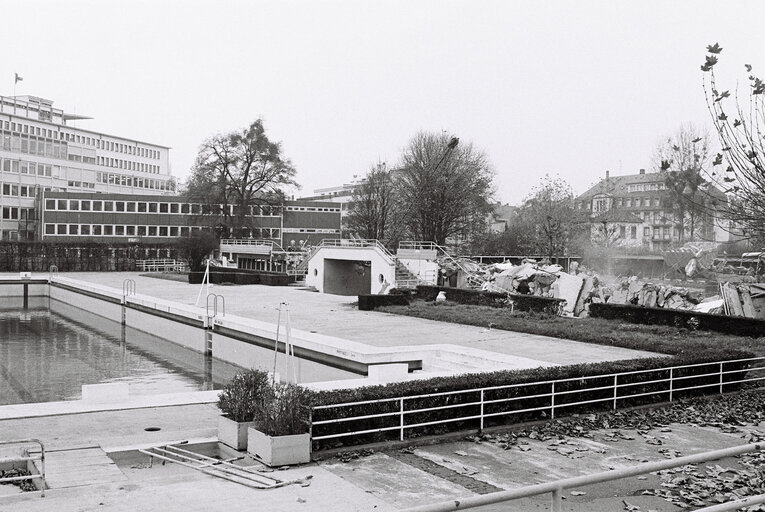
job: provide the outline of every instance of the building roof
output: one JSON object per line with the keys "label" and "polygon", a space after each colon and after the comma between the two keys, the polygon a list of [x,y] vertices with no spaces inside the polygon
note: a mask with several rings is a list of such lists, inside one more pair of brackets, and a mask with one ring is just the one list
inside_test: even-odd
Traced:
{"label": "building roof", "polygon": [[[600,181],[578,197],[576,199],[582,199],[591,197],[600,194],[604,194],[616,196],[621,196],[629,194],[628,189],[628,185],[643,183],[663,183],[666,176],[662,173],[656,171],[651,173],[643,173],[619,176],[608,176]],[[637,195],[644,195],[644,192],[633,192]]]}
{"label": "building roof", "polygon": [[596,223],[633,223],[640,224],[644,222],[641,218],[626,211],[613,209],[592,217],[591,218],[591,222]]}
{"label": "building roof", "polygon": [[[645,172],[642,170],[637,174],[618,176],[609,176],[608,171],[606,177],[593,186],[585,192],[577,197],[576,200],[588,199],[596,195],[603,194],[616,197],[633,195],[641,197],[645,195],[649,192],[653,194],[660,193],[667,193],[667,190],[636,191],[630,192],[628,188],[630,185],[637,184],[664,183],[667,176],[665,172]],[[722,199],[726,198],[725,194],[719,189],[709,182],[709,195],[715,197]]]}

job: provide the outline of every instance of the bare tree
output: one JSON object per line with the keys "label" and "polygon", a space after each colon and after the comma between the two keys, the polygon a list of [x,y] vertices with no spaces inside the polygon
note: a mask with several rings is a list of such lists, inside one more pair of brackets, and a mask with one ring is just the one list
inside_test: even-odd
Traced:
{"label": "bare tree", "polygon": [[[283,202],[283,187],[297,185],[294,179],[296,172],[290,161],[282,156],[281,143],[270,142],[260,118],[242,130],[215,136],[205,141],[201,147],[187,187],[187,195],[208,205],[209,213],[218,214],[219,229],[237,236],[243,230],[248,230],[247,216],[250,206],[262,204],[274,205]],[[230,204],[234,206],[232,214]]]}
{"label": "bare tree", "polygon": [[411,235],[419,239],[444,244],[448,238],[468,238],[486,218],[491,210],[490,200],[493,193],[493,181],[494,173],[485,154],[470,143],[458,145],[459,140],[444,133],[439,134],[420,132],[412,138],[404,150],[400,168],[396,173],[396,195],[402,207],[403,222]]}
{"label": "bare tree", "polygon": [[765,104],[763,98],[765,91],[765,82],[754,74],[751,65],[744,64],[748,77],[748,91],[742,99],[735,89],[733,99],[729,89],[724,90],[718,85],[714,68],[723,49],[717,43],[708,46],[705,62],[700,68],[704,73],[703,83],[707,105],[723,151],[715,156],[713,163],[717,170],[710,172],[710,177],[728,196],[727,204],[722,205],[725,215],[734,223],[733,230],[760,243],[765,243],[765,146],[762,139],[765,134]]}
{"label": "bare tree", "polygon": [[358,237],[369,239],[385,240],[389,231],[390,223],[394,216],[395,202],[394,183],[392,173],[383,163],[373,167],[353,190],[347,221],[347,228]]}
{"label": "bare tree", "polygon": [[566,252],[570,234],[576,222],[573,206],[573,192],[570,185],[560,177],[551,177],[546,174],[538,186],[534,188],[524,201],[519,216],[523,218],[525,222],[534,227],[534,243],[535,251],[550,257],[562,255]]}
{"label": "bare tree", "polygon": [[653,158],[654,167],[659,171],[665,173],[664,183],[669,193],[669,206],[673,212],[675,225],[678,230],[680,244],[684,242],[687,231],[691,239],[702,238],[704,234],[697,232],[697,227],[710,224],[702,221],[710,219],[711,201],[720,200],[720,195],[716,196],[704,177],[710,156],[710,146],[709,135],[690,123],[681,126],[675,134],[666,138],[657,146]]}

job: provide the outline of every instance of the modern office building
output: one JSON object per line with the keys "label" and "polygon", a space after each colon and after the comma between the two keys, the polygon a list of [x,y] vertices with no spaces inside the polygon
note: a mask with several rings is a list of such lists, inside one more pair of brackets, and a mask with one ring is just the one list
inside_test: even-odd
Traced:
{"label": "modern office building", "polygon": [[67,123],[90,118],[67,113],[53,106],[53,101],[31,96],[0,97],[0,239],[5,240],[28,240],[43,233],[41,210],[35,208],[36,200],[45,192],[91,193],[96,192],[113,195],[136,194],[149,196],[175,193],[175,182],[170,172],[168,147],[124,137],[120,137],[71,126]]}
{"label": "modern office building", "polygon": [[[196,230],[215,229],[224,212],[212,211],[210,205],[188,201],[177,195],[160,196],[147,194],[125,194],[42,190],[37,208],[40,213],[39,239],[69,242],[171,243],[178,237],[187,236]],[[325,238],[340,238],[340,208],[336,203],[298,200],[288,201],[279,206],[251,206],[245,220],[247,232],[242,240],[257,240],[274,242],[285,249],[317,245]],[[233,206],[230,207],[229,215],[234,216]]]}

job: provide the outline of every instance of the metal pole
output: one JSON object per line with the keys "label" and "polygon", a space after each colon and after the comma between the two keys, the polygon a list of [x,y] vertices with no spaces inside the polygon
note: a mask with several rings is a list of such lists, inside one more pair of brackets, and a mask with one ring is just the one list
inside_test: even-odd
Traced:
{"label": "metal pole", "polygon": [[555,415],[554,411],[555,407],[555,382],[553,381],[551,385],[551,419],[554,419]]}
{"label": "metal pole", "polygon": [[403,396],[400,400],[400,441],[404,441],[404,399]]}
{"label": "metal pole", "polygon": [[720,376],[719,383],[720,381],[719,388],[720,394],[723,394],[723,362],[720,362]]}
{"label": "metal pole", "polygon": [[562,498],[560,489],[552,490],[552,497],[551,512],[562,512]]}
{"label": "metal pole", "polygon": [[613,405],[613,409],[616,410],[617,408],[617,404],[618,378],[618,374],[614,376],[614,386]]}
{"label": "metal pole", "polygon": [[480,394],[480,427],[479,431],[483,431],[484,427],[484,389],[481,389]]}
{"label": "metal pole", "polygon": [[672,402],[673,398],[673,368],[670,368],[670,377],[669,384],[670,386],[669,391],[669,401]]}

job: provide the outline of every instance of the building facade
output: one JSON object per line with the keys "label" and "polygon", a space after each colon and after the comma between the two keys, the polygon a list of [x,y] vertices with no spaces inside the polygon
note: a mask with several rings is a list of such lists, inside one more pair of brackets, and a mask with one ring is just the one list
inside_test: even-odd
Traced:
{"label": "building facade", "polygon": [[605,178],[575,199],[574,208],[585,216],[590,224],[593,242],[610,247],[640,247],[650,250],[667,250],[671,245],[693,240],[721,243],[731,242],[731,236],[728,232],[726,220],[715,215],[714,203],[719,201],[723,204],[727,199],[724,193],[709,183],[699,195],[698,201],[706,206],[690,223],[688,216],[681,222],[669,190],[665,184],[666,174],[662,172],[647,173],[642,168],[638,174],[613,176],[607,171]]}
{"label": "building facade", "polygon": [[35,209],[43,192],[54,192],[159,195],[174,193],[176,185],[170,171],[168,147],[70,126],[68,122],[90,118],[67,113],[53,106],[53,101],[31,96],[0,97],[0,229],[0,237],[4,240],[28,240],[44,231],[42,227],[42,211]]}
{"label": "building facade", "polygon": [[[198,230],[216,228],[223,213],[220,209],[214,211],[206,204],[191,202],[180,196],[160,196],[149,194],[125,194],[42,190],[36,208],[40,213],[38,239],[64,242],[172,243],[176,238],[187,236]],[[340,238],[340,208],[336,203],[298,200],[287,201],[281,206],[251,206],[245,217],[247,229],[246,238],[273,241],[286,249],[317,245],[325,238]],[[230,206],[229,215],[234,216],[233,206]]]}

